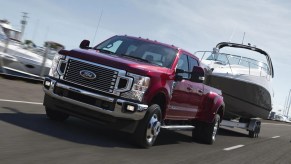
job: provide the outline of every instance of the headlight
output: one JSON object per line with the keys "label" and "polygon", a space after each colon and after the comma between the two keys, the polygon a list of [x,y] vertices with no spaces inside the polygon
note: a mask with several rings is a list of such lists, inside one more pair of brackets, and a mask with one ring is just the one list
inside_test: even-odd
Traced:
{"label": "headlight", "polygon": [[64,59],[65,56],[61,55],[57,53],[56,53],[52,61],[52,64],[49,72],[49,76],[53,77],[58,78],[60,77],[59,73],[57,71],[58,64],[60,59]]}
{"label": "headlight", "polygon": [[131,90],[127,92],[122,93],[121,96],[122,97],[131,99],[140,101],[141,102],[143,98],[144,93],[145,93],[149,86],[150,82],[150,78],[148,77],[135,74],[131,73],[127,73],[128,76],[133,77],[133,85]]}

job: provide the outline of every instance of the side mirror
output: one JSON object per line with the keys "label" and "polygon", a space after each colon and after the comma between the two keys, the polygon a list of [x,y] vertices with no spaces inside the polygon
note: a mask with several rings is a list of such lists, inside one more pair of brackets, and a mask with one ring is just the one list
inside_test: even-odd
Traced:
{"label": "side mirror", "polygon": [[179,82],[183,80],[183,76],[179,75],[175,75],[175,81],[179,81]]}
{"label": "side mirror", "polygon": [[89,44],[90,46],[90,41],[88,40],[84,40],[80,43],[79,47],[82,49],[90,49]]}
{"label": "side mirror", "polygon": [[203,83],[203,82],[205,78],[204,75],[205,77],[204,69],[202,67],[194,66],[192,70],[191,75],[190,81],[199,83]]}
{"label": "side mirror", "polygon": [[176,74],[183,73],[185,73],[185,71],[181,69],[176,69]]}

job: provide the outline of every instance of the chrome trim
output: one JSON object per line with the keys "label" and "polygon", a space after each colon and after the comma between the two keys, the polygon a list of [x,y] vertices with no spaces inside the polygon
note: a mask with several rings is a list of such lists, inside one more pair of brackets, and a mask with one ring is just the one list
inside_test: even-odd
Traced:
{"label": "chrome trim", "polygon": [[[67,65],[68,61],[66,60],[60,59],[57,66],[57,72],[60,76],[64,76],[65,71],[66,73]],[[64,63],[66,64],[64,72],[61,72],[60,68],[63,62]]]}
{"label": "chrome trim", "polygon": [[[79,85],[88,88],[93,89],[98,91],[103,92],[114,95],[119,96],[123,92],[130,91],[133,81],[134,80],[130,77],[126,76],[126,71],[103,65],[100,64],[87,61],[72,57],[68,56],[67,56],[65,60],[61,60],[64,61],[65,61],[67,64],[70,59],[89,64],[108,69],[118,72],[117,77],[118,79],[116,80],[114,88],[112,93],[103,91],[98,89],[87,86],[77,83],[70,81],[64,79],[64,75],[66,74],[61,74],[60,77],[61,80],[72,83],[73,84]],[[126,88],[122,89],[118,89],[118,86],[120,78],[123,78],[128,80],[128,84],[127,84]],[[67,67],[67,66],[66,66],[65,71],[66,73]]]}
{"label": "chrome trim", "polygon": [[164,125],[160,127],[163,129],[176,130],[190,130],[195,128],[195,126],[189,125],[170,125],[168,126]]}
{"label": "chrome trim", "polygon": [[137,111],[140,112],[146,111],[148,107],[148,105],[142,104],[133,103],[131,102],[120,99],[117,99],[117,103],[123,103],[121,104],[128,103],[137,105]]}
{"label": "chrome trim", "polygon": [[89,92],[73,87],[59,83],[57,83],[56,86],[62,88],[70,90],[74,92],[77,92],[84,95],[99,99],[105,101],[112,102],[115,100],[112,98],[108,98],[108,97],[93,93]]}
{"label": "chrome trim", "polygon": [[[126,77],[118,76],[116,82],[115,86],[115,90],[118,92],[124,92],[132,90],[131,89],[132,84],[133,82],[133,78],[129,77]],[[118,88],[118,84],[119,86],[120,79],[126,79],[127,80],[127,84],[125,88],[119,89]]]}
{"label": "chrome trim", "polygon": [[[148,105],[136,103],[120,99],[116,99],[109,97],[90,92],[89,92],[72,87],[68,85],[62,84],[52,79],[46,78],[51,81],[51,85],[49,89],[47,89],[43,88],[44,92],[48,95],[52,97],[69,103],[83,107],[88,109],[115,117],[120,118],[135,120],[139,120],[143,119],[146,113],[148,106]],[[108,110],[98,107],[81,102],[65,97],[61,96],[58,95],[53,92],[55,86],[62,87],[60,88],[70,89],[71,91],[86,95],[95,98],[99,99],[113,103],[115,102],[115,106],[113,111]],[[130,104],[137,106],[137,110],[133,113],[128,113],[122,112],[123,106],[125,103]]]}
{"label": "chrome trim", "polygon": [[156,138],[160,132],[161,127],[161,123],[159,119],[157,114],[153,114],[151,118],[147,124],[146,135],[146,140],[149,144],[150,143],[154,142]]}

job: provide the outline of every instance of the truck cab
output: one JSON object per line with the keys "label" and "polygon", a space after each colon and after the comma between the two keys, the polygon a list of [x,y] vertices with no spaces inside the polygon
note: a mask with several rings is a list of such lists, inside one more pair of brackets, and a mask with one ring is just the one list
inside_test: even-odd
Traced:
{"label": "truck cab", "polygon": [[180,48],[170,45],[138,37],[124,36],[114,36],[92,48],[88,40],[81,41],[80,49],[68,50],[61,50],[55,55],[49,75],[44,79],[44,91],[45,93],[44,104],[48,118],[58,121],[64,121],[70,116],[74,116],[133,134],[133,139],[139,146],[147,148],[153,145],[159,133],[161,128],[174,129],[178,129],[191,128],[193,139],[205,142],[211,144],[215,141],[215,137],[222,117],[224,112],[224,103],[221,95],[221,91],[203,84],[204,78],[204,70],[200,66],[199,59],[192,54]]}

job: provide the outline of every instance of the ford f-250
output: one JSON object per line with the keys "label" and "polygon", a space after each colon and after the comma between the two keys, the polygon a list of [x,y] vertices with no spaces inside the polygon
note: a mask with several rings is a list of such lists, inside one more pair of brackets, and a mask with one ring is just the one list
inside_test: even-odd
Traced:
{"label": "ford f-250", "polygon": [[59,121],[65,121],[69,116],[73,116],[92,121],[127,132],[132,133],[136,142],[139,146],[147,148],[153,145],[159,133],[161,128],[174,129],[182,129],[191,128],[193,140],[210,144],[214,143],[219,124],[224,113],[224,103],[221,95],[221,91],[203,84],[204,76],[204,71],[200,66],[199,59],[192,54],[184,50],[174,46],[138,37],[132,37],[126,36],[114,36],[108,39],[94,47],[89,47],[90,42],[87,40],[83,40],[80,45],[80,49],[69,50],[61,50],[54,58],[49,74],[44,81],[44,91],[45,93],[44,104],[48,118]]}

